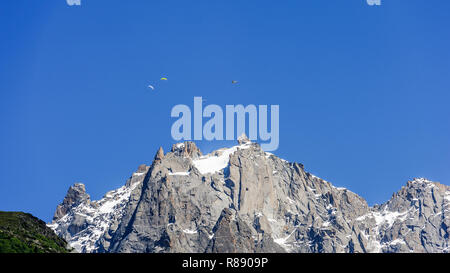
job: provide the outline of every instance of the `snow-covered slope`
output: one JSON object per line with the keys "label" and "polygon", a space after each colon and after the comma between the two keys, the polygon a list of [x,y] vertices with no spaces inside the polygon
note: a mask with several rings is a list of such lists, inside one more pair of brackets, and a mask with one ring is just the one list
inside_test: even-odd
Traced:
{"label": "snow-covered slope", "polygon": [[78,252],[93,252],[97,247],[96,243],[100,238],[110,227],[114,221],[120,221],[123,215],[123,211],[129,200],[131,193],[143,180],[148,170],[147,166],[140,166],[139,170],[133,174],[126,184],[118,189],[106,193],[102,199],[95,201],[91,201],[84,189],[84,185],[80,184],[76,184],[69,189],[68,196],[74,191],[79,191],[84,192],[85,198],[80,202],[75,201],[70,204],[66,214],[61,217],[56,217],[48,226],[54,230],[57,234],[66,239],[71,246]]}
{"label": "snow-covered slope", "polygon": [[220,149],[210,154],[201,157],[197,159],[193,160],[193,165],[203,174],[211,174],[222,170],[228,166],[229,162],[230,155],[237,151],[239,149],[248,149],[250,146],[250,144],[242,144],[240,145],[234,146],[230,148],[226,148]]}

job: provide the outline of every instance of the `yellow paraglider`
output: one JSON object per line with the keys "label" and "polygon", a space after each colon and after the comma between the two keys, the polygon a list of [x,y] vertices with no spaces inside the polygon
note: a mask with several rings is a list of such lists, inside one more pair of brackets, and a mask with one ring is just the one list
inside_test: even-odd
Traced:
{"label": "yellow paraglider", "polygon": [[159,80],[163,80],[167,81],[167,78],[163,77]]}

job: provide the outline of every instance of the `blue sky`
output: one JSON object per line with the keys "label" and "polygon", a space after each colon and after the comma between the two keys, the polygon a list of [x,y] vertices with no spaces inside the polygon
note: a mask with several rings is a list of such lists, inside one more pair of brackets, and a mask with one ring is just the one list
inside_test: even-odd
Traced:
{"label": "blue sky", "polygon": [[[306,170],[339,186],[346,187],[367,199],[370,204],[384,202],[409,179],[422,176],[449,185],[450,141],[450,32],[450,2],[445,0],[384,0],[379,8],[368,6],[364,0],[252,1],[117,1],[82,0],[81,7],[67,6],[65,1],[40,1],[13,0],[3,2],[0,10],[0,210],[23,210],[49,221],[70,185],[82,181],[93,199],[98,199],[107,191],[121,186],[140,163],[150,164],[158,147],[169,150],[172,144],[170,109],[177,104],[193,105],[193,96],[203,96],[210,104],[280,104],[280,147],[274,153],[287,160],[304,163]],[[225,142],[199,142],[199,147],[205,152],[231,143]],[[153,83],[157,86],[154,93],[146,87]],[[158,82],[165,75],[170,81]],[[232,85],[230,80],[238,80],[240,84]]]}

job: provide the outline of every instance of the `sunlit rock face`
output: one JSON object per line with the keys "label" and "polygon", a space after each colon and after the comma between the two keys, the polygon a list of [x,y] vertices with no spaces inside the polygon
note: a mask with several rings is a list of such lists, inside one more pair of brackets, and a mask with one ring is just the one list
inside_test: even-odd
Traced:
{"label": "sunlit rock face", "polygon": [[344,188],[339,188],[307,172],[302,164],[288,162],[262,150],[259,145],[241,137],[237,146],[217,150],[204,156],[193,142],[175,144],[167,155],[160,147],[151,166],[140,165],[123,187],[107,193],[101,200],[91,201],[82,184],[76,184],[70,188],[64,201],[57,208],[53,222],[48,225],[80,252],[288,252],[449,252],[450,200],[450,190],[448,186],[422,179],[415,179],[409,182],[387,202],[379,206],[369,207],[363,198]]}

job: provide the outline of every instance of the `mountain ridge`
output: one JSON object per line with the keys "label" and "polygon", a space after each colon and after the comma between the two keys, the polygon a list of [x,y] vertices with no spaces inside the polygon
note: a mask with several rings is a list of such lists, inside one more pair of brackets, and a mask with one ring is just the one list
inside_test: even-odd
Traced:
{"label": "mountain ridge", "polygon": [[370,207],[362,197],[344,188],[335,187],[330,183],[305,171],[302,164],[288,162],[262,150],[260,146],[241,136],[237,146],[216,150],[204,156],[193,142],[176,143],[166,155],[160,147],[151,166],[141,165],[132,175],[123,187],[109,192],[101,200],[91,201],[81,184],[72,185],[62,203],[58,206],[53,221],[48,225],[80,252],[449,252],[450,191],[448,186],[421,178],[410,181],[383,204]]}

